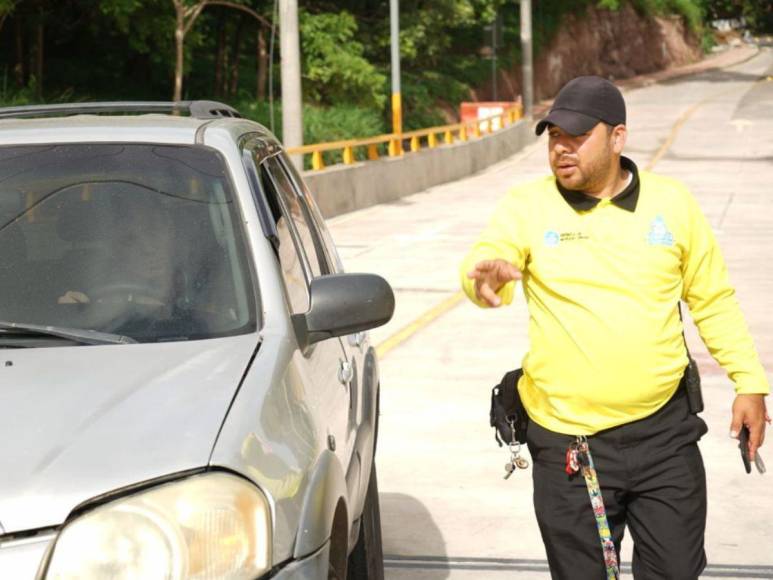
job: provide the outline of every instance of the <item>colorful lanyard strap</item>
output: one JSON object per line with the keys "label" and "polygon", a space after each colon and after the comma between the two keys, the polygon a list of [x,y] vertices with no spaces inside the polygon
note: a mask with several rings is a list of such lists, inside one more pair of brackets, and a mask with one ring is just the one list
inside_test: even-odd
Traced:
{"label": "colorful lanyard strap", "polygon": [[612,537],[594,464],[586,436],[578,436],[575,442],[571,443],[567,451],[566,464],[566,472],[571,475],[581,471],[585,481],[596,522],[605,562],[607,580],[617,580],[619,576],[619,569],[616,551]]}

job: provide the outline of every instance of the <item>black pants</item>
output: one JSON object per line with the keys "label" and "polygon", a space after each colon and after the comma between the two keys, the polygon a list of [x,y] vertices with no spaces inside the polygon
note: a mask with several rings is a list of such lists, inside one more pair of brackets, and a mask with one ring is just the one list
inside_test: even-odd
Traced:
{"label": "black pants", "polygon": [[[626,523],[634,540],[633,569],[636,580],[664,579],[695,580],[705,567],[704,536],[706,517],[706,482],[702,459],[696,442],[708,430],[703,420],[689,412],[684,389],[679,389],[672,399],[657,413],[644,419],[600,432],[588,439],[618,555]],[[567,475],[565,471],[566,450],[575,437],[552,432],[531,421],[528,430],[528,447],[533,458],[534,502],[537,519],[546,549],[552,578],[563,580],[602,580],[606,577],[600,541],[585,482],[581,474]]]}

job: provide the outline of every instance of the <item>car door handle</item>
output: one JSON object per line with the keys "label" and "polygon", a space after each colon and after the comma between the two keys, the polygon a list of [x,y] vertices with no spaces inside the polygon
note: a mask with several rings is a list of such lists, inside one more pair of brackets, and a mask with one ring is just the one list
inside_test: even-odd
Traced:
{"label": "car door handle", "polygon": [[338,375],[339,382],[347,387],[350,384],[353,378],[354,371],[351,363],[341,360]]}
{"label": "car door handle", "polygon": [[363,345],[366,339],[367,335],[365,332],[358,332],[352,335],[349,335],[349,343],[350,345],[359,349],[362,351]]}

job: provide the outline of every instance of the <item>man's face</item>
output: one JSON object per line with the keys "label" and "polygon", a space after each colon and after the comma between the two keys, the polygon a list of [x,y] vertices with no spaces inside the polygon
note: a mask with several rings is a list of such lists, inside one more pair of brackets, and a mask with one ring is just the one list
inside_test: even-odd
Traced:
{"label": "man's face", "polygon": [[549,160],[552,171],[561,185],[567,189],[581,191],[592,192],[603,187],[608,177],[613,170],[625,139],[625,128],[622,124],[610,129],[605,123],[598,123],[593,129],[584,134],[576,136],[571,135],[555,125],[549,127]]}

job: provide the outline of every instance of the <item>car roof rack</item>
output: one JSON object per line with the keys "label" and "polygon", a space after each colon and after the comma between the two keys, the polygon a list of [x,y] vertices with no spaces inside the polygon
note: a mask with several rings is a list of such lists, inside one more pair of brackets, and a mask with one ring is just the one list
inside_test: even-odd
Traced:
{"label": "car roof rack", "polygon": [[163,102],[91,102],[24,106],[0,108],[0,119],[9,118],[27,118],[57,116],[66,116],[82,114],[109,114],[186,113],[191,117],[198,119],[233,118],[239,118],[243,116],[235,109],[221,102],[202,100],[193,101]]}

